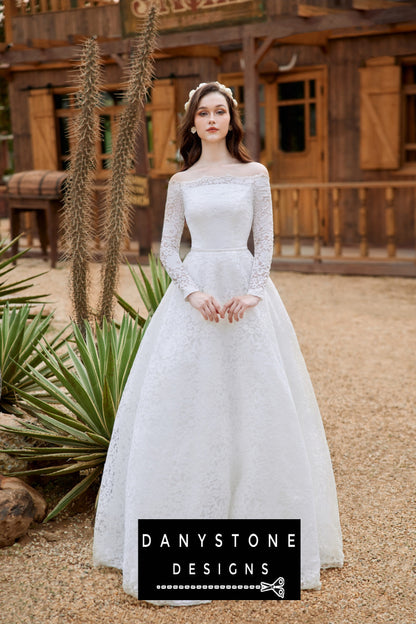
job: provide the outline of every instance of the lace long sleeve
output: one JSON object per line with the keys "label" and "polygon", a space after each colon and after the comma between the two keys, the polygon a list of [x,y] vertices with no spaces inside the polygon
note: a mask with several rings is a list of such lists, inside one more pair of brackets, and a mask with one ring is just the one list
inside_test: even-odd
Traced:
{"label": "lace long sleeve", "polygon": [[160,249],[160,259],[172,280],[181,290],[185,298],[191,293],[199,290],[191,277],[184,267],[179,254],[179,250],[184,224],[184,210],[181,191],[180,184],[170,179],[168,188],[163,228]]}
{"label": "lace long sleeve", "polygon": [[264,289],[269,276],[271,263],[273,254],[273,221],[272,202],[270,185],[268,177],[264,175],[256,176],[254,181],[253,198],[254,205],[253,216],[254,260],[250,277],[248,293],[262,298]]}

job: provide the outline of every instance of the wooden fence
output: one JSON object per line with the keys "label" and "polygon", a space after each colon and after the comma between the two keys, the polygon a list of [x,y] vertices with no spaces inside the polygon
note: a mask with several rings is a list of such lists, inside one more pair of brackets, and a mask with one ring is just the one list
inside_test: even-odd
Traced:
{"label": "wooden fence", "polygon": [[[274,215],[274,255],[276,259],[311,260],[318,263],[324,261],[344,261],[364,264],[373,262],[406,263],[414,266],[402,274],[416,274],[416,181],[392,181],[385,181],[282,184],[271,184]],[[383,244],[371,245],[370,213],[375,201],[370,201],[369,195],[374,188],[381,191],[383,199],[379,211],[382,216]],[[406,239],[412,241],[410,246],[398,247],[397,240],[397,218],[398,214],[397,193],[401,189],[408,189],[407,221],[404,226],[407,230]],[[350,232],[349,241],[345,240],[345,223],[347,210],[354,213],[352,217],[356,230],[352,241]],[[310,214],[309,221],[312,225],[307,235],[302,230],[302,200],[307,204]],[[326,206],[326,215],[330,226],[327,230],[327,237],[322,234],[322,205]],[[290,215],[291,232],[287,230],[288,219],[284,219],[283,212]],[[400,228],[403,234],[403,222]],[[355,192],[354,200],[351,192]],[[412,231],[409,235],[409,227]]]}

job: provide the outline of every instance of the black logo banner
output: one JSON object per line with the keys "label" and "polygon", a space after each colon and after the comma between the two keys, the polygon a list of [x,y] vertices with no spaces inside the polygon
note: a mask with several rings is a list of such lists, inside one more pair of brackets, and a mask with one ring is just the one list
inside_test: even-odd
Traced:
{"label": "black logo banner", "polygon": [[258,599],[295,600],[300,599],[300,556],[301,552],[300,519],[271,520],[259,519],[193,520],[139,519],[138,524],[138,599],[153,600],[207,600]]}

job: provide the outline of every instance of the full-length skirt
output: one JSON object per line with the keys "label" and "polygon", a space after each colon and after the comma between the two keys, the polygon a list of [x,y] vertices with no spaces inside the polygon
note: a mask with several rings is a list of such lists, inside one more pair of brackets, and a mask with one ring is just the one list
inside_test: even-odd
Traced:
{"label": "full-length skirt", "polygon": [[[137,518],[301,518],[301,576],[303,589],[320,588],[320,568],[339,566],[343,563],[342,542],[336,491],[331,461],[318,405],[293,327],[275,286],[269,278],[262,300],[238,322],[229,323],[227,317],[218,323],[206,321],[183,297],[176,285],[170,285],[145,334],[125,388],[115,422],[101,484],[95,525],[93,559],[95,565],[112,566],[123,570],[123,589],[137,597]],[[214,295],[222,305],[233,295],[244,294],[247,290],[253,258],[248,250],[214,252],[191,251],[183,263],[201,289]]]}

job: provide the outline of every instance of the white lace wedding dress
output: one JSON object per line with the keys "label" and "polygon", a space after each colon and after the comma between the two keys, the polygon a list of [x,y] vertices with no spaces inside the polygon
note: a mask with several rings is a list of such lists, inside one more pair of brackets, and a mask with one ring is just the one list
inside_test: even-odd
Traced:
{"label": "white lace wedding dress", "polygon": [[[303,589],[320,588],[320,568],[342,566],[343,558],[336,490],[330,457],[318,406],[292,324],[269,275],[273,242],[271,195],[267,175],[257,174],[246,177],[228,175],[184,181],[170,180],[160,256],[173,281],[159,306],[145,334],[120,403],[102,479],[95,524],[93,564],[117,567],[123,571],[123,590],[137,597],[137,518],[301,518],[301,576]],[[257,306],[248,309],[242,321],[230,323],[226,317],[218,323],[207,321],[184,298],[197,289],[214,295],[222,305],[234,295],[251,293],[263,298]],[[185,217],[192,236],[192,248],[182,264],[178,253]],[[247,247],[247,239],[252,225],[255,245],[254,259]],[[206,601],[160,601],[155,604],[195,604]]]}

